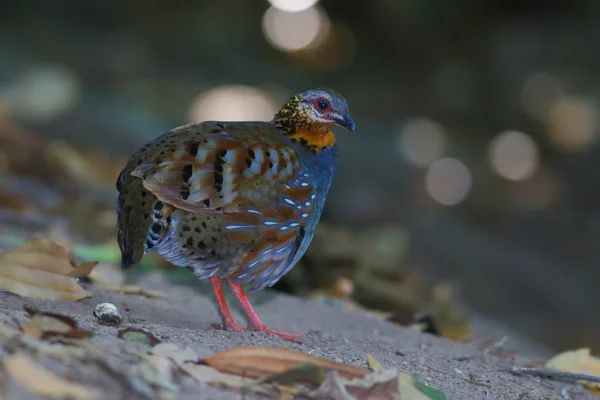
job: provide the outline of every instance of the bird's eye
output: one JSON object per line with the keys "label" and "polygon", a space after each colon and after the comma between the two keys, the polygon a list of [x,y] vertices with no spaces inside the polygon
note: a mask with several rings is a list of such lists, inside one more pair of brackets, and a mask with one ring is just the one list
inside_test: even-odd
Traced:
{"label": "bird's eye", "polygon": [[326,110],[330,108],[330,104],[329,103],[326,99],[325,99],[322,98],[318,99],[316,103],[317,107],[321,110]]}

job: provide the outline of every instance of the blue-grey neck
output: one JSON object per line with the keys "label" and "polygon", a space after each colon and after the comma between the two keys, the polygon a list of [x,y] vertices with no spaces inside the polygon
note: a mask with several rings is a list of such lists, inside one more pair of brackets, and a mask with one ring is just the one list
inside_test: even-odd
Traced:
{"label": "blue-grey neck", "polygon": [[325,194],[327,193],[332,182],[333,177],[335,173],[337,164],[337,145],[336,145],[323,149],[311,155],[312,160],[315,168],[316,178]]}

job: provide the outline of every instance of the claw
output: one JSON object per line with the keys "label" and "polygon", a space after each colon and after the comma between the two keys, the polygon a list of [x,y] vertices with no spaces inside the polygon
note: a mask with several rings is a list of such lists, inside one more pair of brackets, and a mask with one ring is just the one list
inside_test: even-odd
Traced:
{"label": "claw", "polygon": [[253,326],[249,325],[248,329],[252,331],[256,331],[278,336],[283,339],[295,343],[302,344],[302,341],[298,338],[303,335],[300,333],[275,330],[268,328],[264,325],[258,326]]}
{"label": "claw", "polygon": [[244,331],[247,329],[233,321],[229,322],[221,323],[214,323],[210,325],[215,329],[229,331]]}
{"label": "claw", "polygon": [[301,341],[297,338],[303,334],[299,333],[280,331],[267,328],[265,324],[261,320],[249,301],[241,284],[236,284],[229,280],[229,284],[234,294],[238,300],[245,314],[248,321],[248,330],[262,332],[278,336],[288,341],[296,343],[301,343]]}

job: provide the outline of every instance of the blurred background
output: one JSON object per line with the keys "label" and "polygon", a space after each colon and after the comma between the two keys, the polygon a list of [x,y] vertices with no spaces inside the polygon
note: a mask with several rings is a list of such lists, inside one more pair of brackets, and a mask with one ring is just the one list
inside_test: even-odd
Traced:
{"label": "blurred background", "polygon": [[599,284],[600,236],[599,58],[595,49],[600,39],[600,1],[397,0],[338,0],[100,1],[1,1],[0,6],[0,244],[6,249],[35,234],[55,235],[88,245],[115,246],[115,180],[130,154],[145,142],[178,125],[201,120],[268,120],[289,96],[305,87],[330,86],[346,95],[357,126],[356,133],[339,132],[340,164],[314,244],[299,265],[275,289],[319,299],[344,299],[398,322],[442,334],[456,340],[469,340],[488,331],[522,338],[536,348],[558,350],[586,345],[600,352]]}

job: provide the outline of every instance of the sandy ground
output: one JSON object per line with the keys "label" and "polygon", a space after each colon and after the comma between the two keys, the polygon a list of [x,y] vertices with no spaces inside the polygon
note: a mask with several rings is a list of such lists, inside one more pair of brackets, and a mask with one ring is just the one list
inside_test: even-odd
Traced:
{"label": "sandy ground", "polygon": [[[592,394],[577,386],[533,377],[516,376],[506,371],[516,364],[527,365],[527,360],[516,360],[484,354],[472,345],[459,344],[440,338],[406,329],[354,310],[312,304],[306,300],[265,292],[252,296],[258,312],[269,326],[277,329],[306,332],[302,344],[294,344],[261,333],[227,332],[215,329],[210,325],[218,321],[218,314],[208,285],[203,283],[196,288],[174,285],[158,274],[152,274],[139,283],[140,287],[159,290],[168,294],[167,299],[150,299],[139,296],[115,294],[90,287],[95,296],[78,302],[43,301],[28,299],[0,292],[0,322],[15,326],[14,318],[23,323],[28,320],[22,307],[24,302],[29,302],[47,311],[55,311],[74,317],[82,328],[92,330],[97,334],[90,340],[96,345],[108,350],[114,363],[130,363],[125,350],[148,348],[143,344],[117,339],[117,329],[129,326],[144,328],[158,336],[164,341],[188,345],[202,356],[208,356],[220,350],[241,345],[256,345],[286,347],[360,366],[366,366],[366,355],[369,351],[386,367],[397,367],[412,373],[429,385],[444,391],[450,399],[564,399],[567,392],[570,399],[595,399]],[[105,391],[107,398],[122,398],[124,391],[120,381],[92,364],[87,368],[45,359],[42,365],[59,374],[67,375]],[[179,399],[241,399],[241,395],[197,384],[190,378],[184,378]],[[118,306],[124,318],[123,324],[118,328],[100,325],[93,316],[94,306],[101,302],[112,302]],[[5,377],[4,382],[8,399],[38,399],[18,384]]]}

